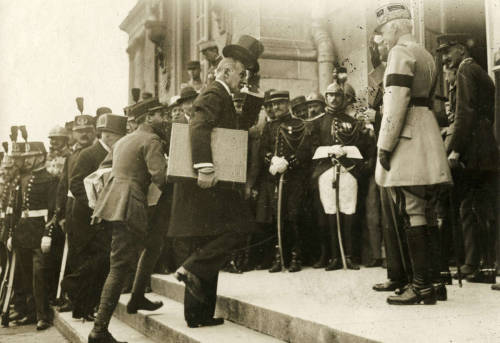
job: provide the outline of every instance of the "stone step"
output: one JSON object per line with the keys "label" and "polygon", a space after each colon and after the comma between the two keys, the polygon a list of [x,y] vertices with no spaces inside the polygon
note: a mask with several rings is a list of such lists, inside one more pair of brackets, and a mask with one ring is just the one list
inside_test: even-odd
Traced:
{"label": "stone step", "polygon": [[[69,342],[76,343],[88,343],[88,335],[93,327],[93,322],[85,322],[73,319],[71,312],[60,313],[55,312],[54,324],[56,327]],[[112,318],[109,329],[115,339],[132,343],[154,343],[154,341],[116,318]]]}
{"label": "stone step", "polygon": [[261,343],[274,343],[282,341],[275,338],[231,322],[227,320],[223,325],[211,327],[193,328],[188,328],[184,319],[183,308],[182,304],[166,297],[153,293],[147,294],[148,299],[155,301],[159,300],[163,302],[163,307],[154,312],[140,311],[136,314],[128,314],[126,311],[126,306],[131,294],[123,294],[115,311],[114,316],[123,322],[129,325],[143,334],[157,342],[164,343],[240,343],[246,343],[250,342]]}
{"label": "stone step", "polygon": [[[222,293],[219,291],[217,302],[216,315],[224,318],[243,326],[287,342],[302,343],[319,342],[323,343],[330,342],[374,342],[378,341],[363,337],[316,322],[298,317],[293,311],[278,311],[274,308],[258,305],[246,300],[252,296],[246,297],[239,297]],[[176,280],[172,275],[166,275],[154,274],[151,279],[152,290],[156,293],[182,303],[184,296],[184,285]],[[221,278],[235,276],[221,273]]]}

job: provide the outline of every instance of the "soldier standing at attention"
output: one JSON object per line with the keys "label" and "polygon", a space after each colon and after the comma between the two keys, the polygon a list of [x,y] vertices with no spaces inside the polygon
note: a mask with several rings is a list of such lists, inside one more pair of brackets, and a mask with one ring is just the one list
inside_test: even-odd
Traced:
{"label": "soldier standing at attention", "polygon": [[[292,117],[290,110],[290,100],[288,91],[273,91],[270,95],[270,99],[273,105],[273,111],[276,117],[275,121],[268,123],[263,132],[260,150],[261,159],[264,160],[269,173],[275,178],[275,187],[280,177],[284,173],[285,186],[283,190],[283,206],[280,210],[283,214],[284,239],[291,245],[291,258],[288,268],[289,272],[297,272],[301,270],[301,238],[299,228],[299,218],[302,202],[307,186],[304,180],[308,177],[312,154],[312,130],[301,119]],[[282,270],[280,250],[277,248],[274,262],[269,272],[274,273]],[[274,197],[269,199],[273,204],[259,204],[269,208],[273,208],[277,210]]]}
{"label": "soldier standing at attention", "polygon": [[[460,267],[467,280],[471,282],[478,282],[495,283],[495,277],[494,265],[495,259],[495,240],[496,234],[495,202],[498,178],[498,153],[493,130],[495,98],[495,86],[486,71],[482,69],[470,55],[469,49],[473,42],[469,36],[462,34],[449,34],[438,37],[438,52],[441,52],[444,66],[449,70],[456,69],[455,84],[455,97],[450,97],[453,101],[450,105],[454,110],[453,132],[446,138],[448,159],[450,167],[461,174],[456,183],[463,195],[460,204],[460,219],[462,224],[465,249],[465,264]],[[484,263],[483,267],[490,270],[483,274],[479,269],[482,256]]]}
{"label": "soldier standing at attention", "polygon": [[383,99],[384,109],[378,143],[378,159],[375,174],[376,183],[383,187],[390,187],[391,196],[395,200],[404,216],[408,247],[413,274],[411,284],[401,295],[391,296],[387,299],[389,304],[404,305],[417,304],[423,301],[426,304],[436,304],[436,293],[430,279],[429,266],[429,228],[433,223],[428,223],[426,218],[427,194],[432,191],[432,185],[450,184],[452,179],[438,125],[433,113],[429,108],[431,93],[436,75],[436,68],[432,55],[416,42],[412,34],[411,14],[404,4],[391,4],[379,8],[376,12],[378,26],[376,31],[380,33],[389,50],[387,65],[384,76],[385,95]]}
{"label": "soldier standing at attention", "polygon": [[27,297],[28,306],[34,302],[36,312],[37,330],[45,330],[50,326],[51,318],[49,306],[49,293],[47,287],[47,266],[46,259],[51,246],[52,234],[51,229],[45,227],[49,215],[53,212],[55,196],[53,191],[57,183],[57,179],[47,171],[45,165],[46,151],[42,142],[26,142],[26,150],[23,154],[24,158],[20,183],[20,194],[15,205],[21,213],[21,217],[13,229],[7,245],[14,248],[19,264],[20,275],[22,280],[23,292]]}

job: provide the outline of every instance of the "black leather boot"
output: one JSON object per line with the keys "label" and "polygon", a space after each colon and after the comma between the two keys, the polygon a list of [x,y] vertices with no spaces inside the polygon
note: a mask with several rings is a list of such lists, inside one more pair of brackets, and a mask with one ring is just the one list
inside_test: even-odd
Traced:
{"label": "black leather boot", "polygon": [[291,254],[292,255],[288,271],[294,273],[292,272],[297,272],[301,270],[302,269],[301,267],[300,252],[298,249],[294,249]]}
{"label": "black leather boot", "polygon": [[272,265],[270,269],[269,270],[270,273],[274,273],[279,272],[282,270],[281,259],[280,252],[278,247],[276,247],[276,252],[274,260]]}
{"label": "black leather boot", "polygon": [[321,268],[325,268],[327,264],[327,251],[326,244],[325,242],[321,242],[320,247],[320,255],[318,260],[313,264],[313,268],[317,269]]}
{"label": "black leather boot", "polygon": [[413,272],[413,278],[412,283],[402,294],[388,297],[387,302],[394,305],[408,305],[419,304],[422,302],[425,304],[435,304],[437,299],[434,287],[430,281],[428,264],[429,266],[429,258],[427,249],[428,245],[427,241],[426,226],[415,226],[407,229],[406,230],[409,254]]}
{"label": "black leather boot", "polygon": [[441,267],[442,263],[441,259],[442,255],[441,252],[440,235],[438,227],[426,227],[427,241],[427,247],[429,255],[429,276],[432,283],[435,289],[436,293],[437,300],[443,301],[447,301],[447,292],[446,287],[441,278]]}
{"label": "black leather boot", "polygon": [[325,269],[327,271],[338,270],[343,268],[340,258],[334,258],[330,259],[328,264]]}

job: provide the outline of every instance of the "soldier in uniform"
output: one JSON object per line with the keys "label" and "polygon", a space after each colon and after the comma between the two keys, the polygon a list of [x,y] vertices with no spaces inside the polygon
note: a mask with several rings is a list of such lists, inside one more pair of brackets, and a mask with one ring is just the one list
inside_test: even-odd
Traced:
{"label": "soldier in uniform", "polygon": [[311,92],[306,98],[306,103],[308,111],[308,114],[307,119],[311,121],[315,119],[319,116],[324,115],[326,103],[323,95],[317,92]]}
{"label": "soldier in uniform", "polygon": [[[291,258],[288,268],[289,272],[296,272],[301,270],[301,240],[299,222],[301,203],[306,187],[304,181],[308,175],[312,154],[312,139],[310,127],[300,119],[292,117],[290,110],[290,100],[288,91],[272,91],[270,96],[276,120],[265,126],[261,140],[260,155],[273,179],[276,188],[278,184],[278,180],[283,174],[285,185],[282,195],[277,196],[283,196],[283,208],[279,209],[283,214],[284,237],[291,247]],[[277,212],[274,196],[268,200],[272,203],[264,203],[260,201],[257,211],[258,220],[264,217],[266,211],[268,217],[274,216]],[[274,262],[269,272],[279,272],[282,268],[280,251],[277,247]],[[272,208],[276,210],[269,213]]]}
{"label": "soldier in uniform", "polygon": [[291,111],[293,116],[300,119],[304,120],[307,119],[308,115],[308,109],[305,96],[301,95],[292,99],[290,104],[291,106]]}
{"label": "soldier in uniform", "polygon": [[389,304],[407,305],[421,303],[436,304],[436,293],[430,279],[429,266],[430,226],[436,223],[428,223],[426,217],[427,201],[428,195],[434,185],[451,184],[452,180],[437,122],[433,113],[429,108],[432,86],[436,76],[435,64],[432,56],[416,42],[412,34],[412,25],[410,12],[404,4],[391,4],[379,8],[376,13],[378,24],[377,30],[382,36],[384,43],[390,48],[384,78],[385,95],[383,99],[384,109],[378,143],[378,159],[375,174],[376,183],[383,187],[390,187],[391,196],[399,206],[405,220],[405,229],[409,253],[413,274],[410,286],[401,295],[391,296],[387,299]]}
{"label": "soldier in uniform", "polygon": [[110,114],[101,114],[96,124],[96,129],[101,137],[92,145],[82,149],[74,166],[74,171],[71,175],[69,183],[69,189],[75,200],[72,209],[72,224],[70,240],[70,255],[74,258],[71,273],[65,276],[63,283],[63,287],[68,294],[73,304],[73,318],[82,318],[86,320],[93,320],[94,308],[98,303],[100,293],[107,273],[108,257],[110,240],[109,233],[102,227],[91,227],[91,217],[92,211],[89,205],[84,183],[84,178],[96,171],[113,146],[126,132],[126,117]]}
{"label": "soldier in uniform", "polygon": [[[140,309],[152,311],[162,307],[162,302],[153,302],[144,297],[144,293],[147,282],[159,256],[164,235],[161,230],[149,230],[149,220],[147,210],[147,189],[152,181],[161,191],[166,182],[166,161],[161,140],[165,130],[162,111],[147,111],[135,117],[139,125],[137,130],[121,139],[112,149],[112,169],[110,178],[99,197],[92,216],[95,220],[100,219],[111,228],[111,247],[110,270],[101,293],[99,309],[94,322],[94,326],[88,337],[88,343],[105,342],[116,342],[108,330],[108,326],[129,273],[137,266],[130,301],[127,305],[127,313],[135,313]],[[160,103],[153,98],[142,106],[157,107]],[[137,256],[142,252],[141,256],[137,265]],[[157,244],[148,244],[152,239]],[[162,226],[152,226],[157,229]]]}
{"label": "soldier in uniform", "polygon": [[[321,221],[328,223],[330,238],[331,259],[326,267],[327,271],[342,268],[337,230],[340,230],[346,259],[346,268],[356,270],[360,267],[352,261],[353,247],[353,236],[352,232],[354,216],[356,212],[358,191],[358,179],[366,176],[373,167],[374,161],[374,144],[371,137],[363,130],[364,123],[347,114],[346,111],[351,101],[346,94],[346,90],[353,87],[348,84],[335,81],[327,87],[325,95],[327,103],[326,114],[315,122],[315,128],[319,146],[338,146],[330,158],[319,159],[314,169],[312,177],[318,190],[318,195],[323,208],[323,216],[327,216]],[[357,147],[364,159],[349,158],[342,148],[345,145]],[[336,204],[337,198],[332,184],[336,182],[336,176],[334,172],[334,163],[339,163],[340,167],[338,204]],[[337,228],[337,207],[340,212],[340,228]]]}
{"label": "soldier in uniform", "polygon": [[234,188],[214,187],[218,181],[212,159],[210,138],[213,127],[236,129],[238,124],[240,129],[247,130],[255,121],[262,104],[262,100],[254,113],[246,112],[244,107],[243,116],[238,121],[232,101],[231,94],[236,93],[241,89],[246,78],[246,70],[257,64],[257,59],[263,48],[261,43],[252,37],[247,36],[245,45],[241,45],[241,40],[236,44],[226,46],[223,51],[225,58],[217,65],[216,78],[196,99],[194,105],[194,115],[189,124],[191,141],[193,167],[198,175],[198,183],[177,183],[175,187],[171,221],[169,229],[169,237],[175,237],[174,245],[178,259],[183,264],[176,272],[176,278],[187,285],[184,300],[184,315],[188,326],[192,328],[224,324],[224,319],[214,317],[219,270],[225,265],[230,258],[231,250],[242,247],[246,239],[249,227],[248,222],[253,218],[240,192]]}
{"label": "soldier in uniform", "polygon": [[206,87],[211,84],[215,79],[215,72],[218,65],[222,59],[222,56],[219,55],[219,49],[217,45],[214,41],[207,41],[200,43],[199,48],[202,54],[208,63],[208,68],[206,78],[204,83]]}
{"label": "soldier in uniform", "polygon": [[202,88],[203,87],[203,83],[201,79],[201,69],[200,62],[198,61],[190,61],[187,65],[187,71],[189,76],[189,80],[187,84],[187,86],[189,86],[195,89],[195,91],[199,92]]}
{"label": "soldier in uniform", "polygon": [[[46,256],[50,249],[52,231],[45,227],[48,216],[52,214],[55,200],[53,191],[57,183],[57,179],[47,171],[45,165],[46,151],[42,142],[26,142],[23,166],[20,183],[20,192],[15,205],[21,212],[21,217],[13,229],[7,244],[15,249],[22,281],[23,292],[27,297],[28,306],[34,302],[36,312],[37,330],[45,330],[50,326],[51,316],[49,305],[49,295],[46,278],[47,272]],[[30,313],[28,313],[28,320],[23,321],[26,325],[30,320]]]}

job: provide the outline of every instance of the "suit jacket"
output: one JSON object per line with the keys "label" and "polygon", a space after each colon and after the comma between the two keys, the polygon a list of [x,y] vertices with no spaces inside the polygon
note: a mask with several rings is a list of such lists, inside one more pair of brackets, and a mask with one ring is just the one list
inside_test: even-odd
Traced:
{"label": "suit jacket", "polygon": [[108,221],[123,221],[134,232],[144,238],[148,229],[147,200],[147,193],[149,185],[153,181],[161,190],[166,182],[166,161],[161,140],[149,124],[143,123],[132,133],[125,136],[115,143],[112,150],[112,168],[111,175],[96,204],[93,216]]}
{"label": "suit jacket", "polygon": [[98,140],[94,144],[81,150],[75,163],[72,175],[70,177],[69,188],[75,199],[71,210],[72,224],[70,239],[72,249],[79,249],[84,248],[89,241],[93,238],[93,233],[90,226],[92,211],[88,205],[88,200],[84,185],[84,179],[97,169],[108,153],[108,152]]}
{"label": "suit jacket", "polygon": [[[209,189],[200,189],[194,181],[177,182],[174,189],[172,213],[168,235],[172,237],[205,236],[217,235],[230,230],[237,230],[246,231],[252,228],[248,224],[252,219],[249,207],[245,204],[239,188],[230,189],[218,185]],[[212,129],[216,127],[236,129],[238,125],[238,120],[231,96],[221,83],[215,81],[208,86],[196,99],[194,103],[194,114],[189,123],[192,151],[192,159],[195,166],[212,165],[211,138]],[[241,121],[239,129],[248,130],[255,120],[248,119]],[[242,116],[248,116],[245,112]]]}
{"label": "suit jacket", "polygon": [[493,132],[494,112],[495,86],[487,73],[471,58],[467,58],[459,65],[456,78],[456,95],[455,100],[451,105],[455,110],[455,117],[452,126],[451,135],[447,137],[447,146],[449,152],[453,150],[460,153],[460,159],[468,169],[483,170],[496,170],[498,161],[498,153]]}
{"label": "suit jacket", "polygon": [[384,187],[439,184],[452,182],[451,174],[439,128],[433,112],[421,103],[416,103],[414,99],[421,99],[425,101],[429,98],[433,82],[436,76],[436,68],[432,55],[419,45],[409,33],[400,37],[397,43],[390,51],[384,77],[384,86],[385,92],[383,100],[384,109],[377,147],[392,153],[390,162],[391,168],[388,172],[377,162],[375,177],[377,184]]}

